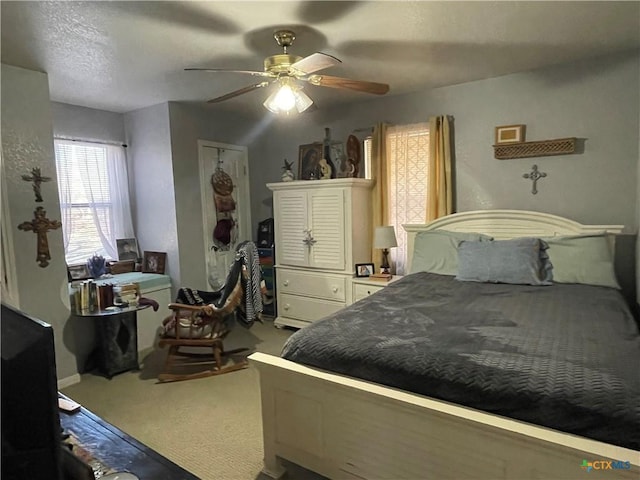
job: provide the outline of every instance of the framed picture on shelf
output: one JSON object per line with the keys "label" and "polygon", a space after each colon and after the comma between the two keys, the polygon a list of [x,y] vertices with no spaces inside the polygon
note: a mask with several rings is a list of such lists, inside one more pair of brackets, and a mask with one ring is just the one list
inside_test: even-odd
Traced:
{"label": "framed picture on shelf", "polygon": [[67,267],[68,273],[68,281],[74,281],[83,280],[91,278],[91,277],[87,264],[80,264],[78,265],[71,265]]}
{"label": "framed picture on shelf", "polygon": [[319,162],[322,158],[323,154],[323,147],[322,143],[312,143],[314,144],[300,145],[299,148],[299,164],[298,179],[303,180],[312,180],[318,178],[318,168]]}
{"label": "framed picture on shelf", "polygon": [[118,254],[118,260],[123,261],[132,260],[137,261],[139,257],[139,253],[136,238],[128,238],[124,239],[116,239]]}
{"label": "framed picture on shelf", "polygon": [[142,271],[144,273],[150,273],[165,274],[166,252],[161,252],[145,251],[143,260]]}
{"label": "framed picture on shelf", "polygon": [[361,263],[359,264],[355,264],[356,276],[357,277],[368,277],[374,274],[375,270],[374,264],[372,263]]}
{"label": "framed picture on shelf", "polygon": [[523,124],[521,125],[511,125],[499,126],[495,127],[495,144],[499,144],[518,143],[525,141],[525,125]]}

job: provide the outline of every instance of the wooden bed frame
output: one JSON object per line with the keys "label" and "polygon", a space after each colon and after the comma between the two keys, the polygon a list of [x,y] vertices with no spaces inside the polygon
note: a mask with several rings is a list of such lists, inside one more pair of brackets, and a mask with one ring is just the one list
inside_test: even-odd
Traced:
{"label": "wooden bed frame", "polygon": [[[630,462],[630,469],[612,469],[606,471],[607,478],[638,479],[640,474],[640,452],[541,427],[396,389],[298,364],[272,355],[256,353],[248,358],[259,369],[261,392],[264,444],[264,474],[277,479],[285,472],[279,458],[286,459],[329,478],[352,479],[461,479],[465,478],[514,479],[589,478],[582,462],[615,461]],[[528,236],[554,236],[600,232],[621,233],[623,225],[583,225],[561,217],[542,213],[516,210],[488,210],[454,214],[424,225],[407,225],[410,252],[416,232],[437,229],[484,233],[500,239]],[[626,465],[611,463],[594,463],[594,470]]]}

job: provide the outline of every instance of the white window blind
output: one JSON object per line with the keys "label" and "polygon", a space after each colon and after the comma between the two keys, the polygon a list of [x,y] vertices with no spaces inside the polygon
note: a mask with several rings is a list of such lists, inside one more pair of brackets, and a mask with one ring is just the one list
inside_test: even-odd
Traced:
{"label": "white window blind", "polygon": [[107,145],[61,140],[55,140],[55,150],[66,260],[68,265],[85,263],[88,258],[96,254],[112,259],[117,259],[116,238],[128,238],[133,236],[126,178],[126,166],[122,147]]}

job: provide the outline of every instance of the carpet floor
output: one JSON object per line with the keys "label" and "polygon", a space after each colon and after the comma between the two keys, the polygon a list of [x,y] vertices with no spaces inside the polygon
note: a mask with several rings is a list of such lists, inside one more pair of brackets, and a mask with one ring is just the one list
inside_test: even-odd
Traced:
{"label": "carpet floor", "polygon": [[[261,472],[263,446],[258,371],[252,367],[218,376],[168,383],[158,383],[157,378],[166,357],[166,349],[153,348],[140,356],[141,370],[118,374],[110,380],[93,373],[82,374],[80,383],[65,388],[62,392],[99,416],[204,480],[268,480]],[[272,321],[265,321],[264,325],[256,322],[250,330],[236,325],[225,341],[225,350],[244,347],[254,351],[278,355],[284,342],[294,331],[274,328]],[[323,478],[296,465],[285,462],[288,480],[319,480]]]}

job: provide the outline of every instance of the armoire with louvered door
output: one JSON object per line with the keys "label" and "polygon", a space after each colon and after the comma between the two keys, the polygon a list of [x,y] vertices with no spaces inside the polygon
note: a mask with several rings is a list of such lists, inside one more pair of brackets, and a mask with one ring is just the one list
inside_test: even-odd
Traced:
{"label": "armoire with louvered door", "polygon": [[339,310],[352,302],[351,281],[355,273],[355,263],[369,263],[371,258],[371,180],[354,178],[334,179],[270,183],[266,186],[273,191],[273,197],[276,256],[276,271],[278,314],[275,322],[276,326],[304,327],[312,322]]}

